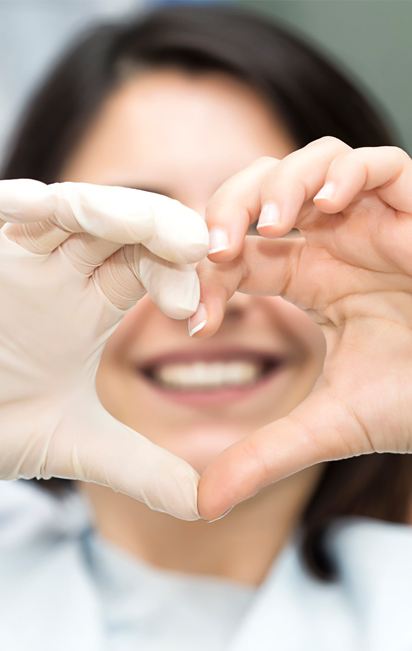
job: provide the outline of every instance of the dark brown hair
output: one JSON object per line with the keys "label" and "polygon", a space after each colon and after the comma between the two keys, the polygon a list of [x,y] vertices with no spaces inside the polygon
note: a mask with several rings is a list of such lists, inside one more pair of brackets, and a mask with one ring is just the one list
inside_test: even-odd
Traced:
{"label": "dark brown hair", "polygon": [[[29,177],[48,183],[55,182],[63,165],[104,99],[120,81],[126,67],[174,65],[195,74],[210,71],[228,72],[256,88],[272,105],[299,148],[324,135],[336,136],[354,147],[395,144],[394,139],[368,101],[347,79],[309,46],[267,20],[229,6],[181,6],[161,8],[126,24],[110,24],[101,26],[88,33],[63,59],[51,73],[30,104],[15,139],[2,173],[2,178]],[[329,524],[339,516],[358,515],[396,522],[406,521],[412,481],[412,457],[407,455],[376,454],[329,463],[302,517],[302,552],[307,565],[316,576],[330,581],[335,575],[333,560],[328,555],[325,539]],[[51,480],[41,484],[50,488],[71,485],[64,480]]]}

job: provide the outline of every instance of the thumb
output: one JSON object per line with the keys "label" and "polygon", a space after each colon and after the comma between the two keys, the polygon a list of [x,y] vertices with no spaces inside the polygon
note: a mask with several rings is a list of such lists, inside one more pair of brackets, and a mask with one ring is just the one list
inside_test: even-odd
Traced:
{"label": "thumb", "polygon": [[199,514],[206,520],[213,520],[220,517],[238,503],[254,495],[262,488],[300,470],[320,462],[350,457],[355,455],[373,451],[365,437],[364,431],[357,419],[345,407],[330,390],[322,388],[315,391],[302,403],[286,417],[280,419],[260,429],[223,451],[208,467],[202,476],[199,485],[198,500]]}
{"label": "thumb", "polygon": [[166,450],[154,444],[137,432],[117,420],[104,409],[97,396],[83,395],[80,404],[73,405],[70,411],[73,416],[60,424],[50,442],[43,476],[50,476],[90,481],[110,487],[115,491],[124,493],[147,504],[151,509],[167,513],[184,520],[195,520],[199,518],[197,507],[197,488],[199,477],[196,471],[187,463]]}

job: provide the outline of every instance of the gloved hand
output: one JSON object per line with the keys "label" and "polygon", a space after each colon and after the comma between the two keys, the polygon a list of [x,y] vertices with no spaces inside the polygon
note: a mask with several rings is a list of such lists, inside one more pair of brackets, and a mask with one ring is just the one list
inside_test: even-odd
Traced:
{"label": "gloved hand", "polygon": [[208,235],[206,225],[197,213],[166,197],[136,190],[69,183],[47,185],[31,180],[0,181],[0,218],[7,223],[0,229],[0,479],[61,477],[97,482],[146,502],[150,507],[189,520],[198,518],[196,502],[198,475],[188,464],[113,418],[102,406],[96,393],[95,378],[104,345],[125,314],[146,291],[165,314],[178,319],[187,318],[195,311],[199,301],[199,283],[193,264],[208,253]]}

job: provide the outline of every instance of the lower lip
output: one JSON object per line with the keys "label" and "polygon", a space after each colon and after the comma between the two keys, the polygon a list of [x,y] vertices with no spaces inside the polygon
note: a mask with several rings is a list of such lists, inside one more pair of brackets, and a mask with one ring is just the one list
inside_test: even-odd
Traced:
{"label": "lower lip", "polygon": [[214,390],[192,391],[166,388],[153,382],[148,381],[151,387],[165,398],[169,399],[176,403],[194,406],[213,405],[225,403],[247,398],[265,387],[272,381],[281,374],[287,365],[281,364],[273,371],[255,383],[238,387],[226,387]]}

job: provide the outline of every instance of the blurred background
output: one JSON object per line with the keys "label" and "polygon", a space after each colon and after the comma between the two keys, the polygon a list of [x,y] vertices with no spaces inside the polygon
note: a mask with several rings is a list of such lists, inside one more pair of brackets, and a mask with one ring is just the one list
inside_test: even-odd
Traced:
{"label": "blurred background", "polygon": [[[381,108],[394,127],[400,142],[412,154],[412,89],[411,78],[412,56],[412,2],[408,0],[228,0],[272,17],[315,44],[363,87]],[[80,32],[92,24],[110,19],[124,18],[129,13],[135,13],[162,4],[177,4],[175,0],[0,0],[0,161],[25,102],[35,86],[59,55]]]}

